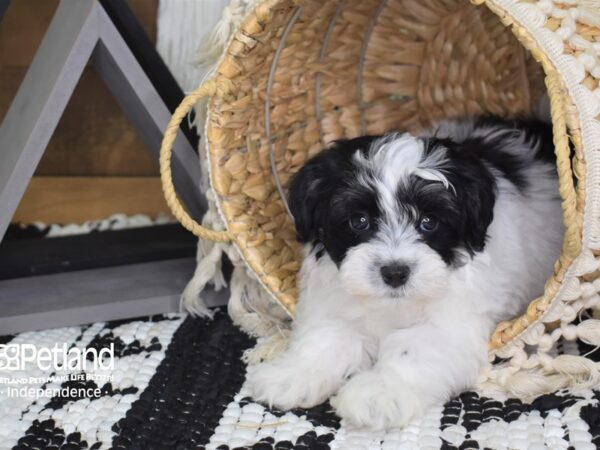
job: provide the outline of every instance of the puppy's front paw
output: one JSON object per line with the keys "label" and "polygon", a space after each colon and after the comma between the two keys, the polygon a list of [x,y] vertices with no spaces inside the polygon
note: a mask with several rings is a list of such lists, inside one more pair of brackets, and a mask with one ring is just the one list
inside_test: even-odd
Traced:
{"label": "puppy's front paw", "polygon": [[255,366],[248,366],[246,386],[250,389],[253,399],[284,410],[288,410],[297,407],[309,408],[325,401],[334,391],[332,379],[319,371],[305,367],[299,364],[294,364],[290,358],[266,363],[261,363]]}
{"label": "puppy's front paw", "polygon": [[400,380],[393,382],[375,372],[363,372],[353,377],[341,388],[336,396],[330,400],[339,416],[347,421],[350,425],[379,430],[403,426],[415,417],[421,415],[423,411],[423,405],[417,392]]}

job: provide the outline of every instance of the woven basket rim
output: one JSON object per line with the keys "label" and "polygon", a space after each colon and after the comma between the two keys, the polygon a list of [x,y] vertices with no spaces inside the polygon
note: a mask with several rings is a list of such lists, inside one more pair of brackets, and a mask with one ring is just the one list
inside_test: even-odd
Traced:
{"label": "woven basket rim", "polygon": [[[569,165],[569,170],[562,170],[558,166],[560,188],[563,201],[563,221],[566,227],[563,245],[555,270],[549,277],[542,296],[531,301],[525,314],[498,325],[490,340],[490,350],[493,352],[520,338],[537,324],[543,322],[544,317],[558,299],[562,297],[565,287],[564,280],[572,276],[575,260],[581,254],[584,205],[577,205],[577,198],[572,198],[570,212],[565,209],[565,199],[562,190],[563,185],[572,179],[573,171]],[[565,105],[574,103],[565,85],[561,73],[532,33],[512,15],[496,0],[472,1],[477,4],[485,4],[508,27],[523,46],[530,51],[545,73],[547,92],[550,99],[555,147],[555,153],[560,151],[557,141],[561,140],[568,145],[562,149],[562,158],[570,163],[569,133],[579,133],[579,118],[572,114],[561,129],[557,125],[557,121],[561,121],[567,113]],[[581,199],[585,201],[586,177],[586,169],[579,174],[577,189],[580,191]],[[576,236],[576,241],[570,241],[572,247],[568,248],[567,235],[569,231]],[[580,163],[585,167],[583,149],[575,149],[581,152]]]}

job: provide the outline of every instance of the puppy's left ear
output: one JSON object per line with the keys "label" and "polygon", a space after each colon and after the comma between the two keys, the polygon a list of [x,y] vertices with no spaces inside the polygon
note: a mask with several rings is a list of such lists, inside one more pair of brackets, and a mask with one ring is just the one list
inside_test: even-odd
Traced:
{"label": "puppy's left ear", "polygon": [[479,161],[467,157],[465,158],[458,157],[460,164],[450,170],[449,180],[454,188],[463,215],[462,232],[462,237],[468,252],[476,252],[484,249],[488,228],[493,219],[493,212],[495,201],[495,179],[488,169]]}
{"label": "puppy's left ear", "polygon": [[336,149],[332,148],[323,151],[308,161],[292,179],[288,195],[288,205],[294,218],[298,242],[305,243],[318,240],[320,232],[326,220],[330,202],[338,177],[339,165],[336,170],[336,162],[339,158]]}

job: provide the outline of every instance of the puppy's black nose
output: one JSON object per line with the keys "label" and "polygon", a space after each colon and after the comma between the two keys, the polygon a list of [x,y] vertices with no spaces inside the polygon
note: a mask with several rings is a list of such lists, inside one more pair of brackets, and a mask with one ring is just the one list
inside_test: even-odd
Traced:
{"label": "puppy's black nose", "polygon": [[408,279],[410,274],[410,269],[408,265],[396,263],[392,263],[381,267],[380,270],[383,281],[391,287],[396,288],[406,283]]}

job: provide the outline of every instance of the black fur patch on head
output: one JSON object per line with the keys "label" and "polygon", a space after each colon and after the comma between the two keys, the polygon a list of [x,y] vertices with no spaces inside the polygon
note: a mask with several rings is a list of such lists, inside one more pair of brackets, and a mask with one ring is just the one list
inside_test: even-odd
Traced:
{"label": "black fur patch on head", "polygon": [[[495,127],[512,129],[524,135],[526,141],[533,147],[537,146],[537,150],[535,156],[537,160],[555,164],[556,158],[554,151],[552,124],[551,123],[532,117],[521,117],[510,120],[506,120],[495,116],[487,116],[478,118],[475,122],[475,127]],[[494,153],[507,154],[502,151],[506,143],[499,139],[493,149],[486,149],[484,157],[490,158],[494,156]],[[508,170],[505,175],[511,174]]]}
{"label": "black fur patch on head", "polygon": [[515,143],[510,140],[510,136],[523,143],[526,148],[538,148],[533,156],[535,160],[554,163],[555,161],[552,128],[550,124],[534,118],[520,118],[507,120],[494,116],[485,116],[477,119],[474,123],[474,131],[485,130],[490,135],[484,139],[481,135],[471,136],[460,142],[461,152],[472,153],[492,167],[496,169],[509,181],[522,190],[526,189],[528,184],[524,171],[526,159],[509,147]]}
{"label": "black fur patch on head", "polygon": [[377,137],[365,136],[349,140],[336,141],[331,148],[326,149],[308,161],[292,179],[289,191],[288,204],[295,221],[298,241],[302,243],[322,243],[328,253],[337,264],[341,263],[348,249],[366,240],[374,230],[369,233],[354,233],[349,226],[349,216],[361,210],[375,218],[379,215],[376,198],[374,191],[356,183],[357,169],[352,160],[355,153],[361,151],[366,154],[371,144]]}
{"label": "black fur patch on head", "polygon": [[409,186],[413,190],[412,201],[416,209],[426,216],[435,216],[439,221],[439,225],[435,232],[423,234],[423,239],[428,245],[439,253],[446,263],[460,263],[458,249],[466,250],[471,255],[484,249],[487,234],[487,230],[493,219],[493,212],[496,195],[496,185],[494,177],[476,152],[466,151],[463,146],[449,140],[428,139],[427,152],[444,151],[448,160],[442,169],[451,187],[447,189],[441,183],[415,179]]}

